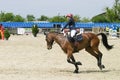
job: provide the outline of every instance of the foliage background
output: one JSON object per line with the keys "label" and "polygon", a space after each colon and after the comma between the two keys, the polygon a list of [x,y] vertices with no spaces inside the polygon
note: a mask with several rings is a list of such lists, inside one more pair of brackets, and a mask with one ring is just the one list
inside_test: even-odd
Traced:
{"label": "foliage background", "polygon": [[[81,18],[80,15],[74,14],[73,13],[75,21],[78,22],[120,22],[120,2],[119,0],[115,0],[115,1],[112,8],[106,7],[105,6],[104,13],[99,13],[99,14],[94,16],[90,19],[86,17]],[[65,15],[57,15],[52,17],[44,16],[46,15],[41,15],[41,16],[37,18],[32,14],[30,14],[26,15],[26,16],[25,18],[20,15],[15,15],[15,14],[11,12],[7,12],[1,11],[0,14],[0,22],[20,22],[35,21],[42,21],[57,22],[65,22],[67,21]]]}

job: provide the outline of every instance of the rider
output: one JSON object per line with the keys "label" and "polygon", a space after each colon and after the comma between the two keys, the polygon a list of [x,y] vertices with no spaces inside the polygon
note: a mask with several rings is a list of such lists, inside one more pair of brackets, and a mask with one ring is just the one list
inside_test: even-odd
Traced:
{"label": "rider", "polygon": [[0,32],[2,40],[4,40],[4,26],[3,28],[2,24],[0,24]]}
{"label": "rider", "polygon": [[67,25],[70,30],[70,37],[74,38],[72,37],[74,37],[76,33],[75,26],[75,21],[72,14],[67,14],[66,16],[68,20],[67,24],[63,27],[62,32],[63,30],[63,29],[67,27]]}

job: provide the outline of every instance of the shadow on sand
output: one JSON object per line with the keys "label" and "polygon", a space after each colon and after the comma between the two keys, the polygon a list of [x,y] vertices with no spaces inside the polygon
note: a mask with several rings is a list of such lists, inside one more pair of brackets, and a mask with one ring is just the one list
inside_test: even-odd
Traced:
{"label": "shadow on sand", "polygon": [[[78,75],[79,74],[84,73],[104,73],[111,72],[111,70],[88,70],[84,71],[79,71]],[[73,73],[73,71],[67,70],[60,70],[60,72],[66,72]]]}

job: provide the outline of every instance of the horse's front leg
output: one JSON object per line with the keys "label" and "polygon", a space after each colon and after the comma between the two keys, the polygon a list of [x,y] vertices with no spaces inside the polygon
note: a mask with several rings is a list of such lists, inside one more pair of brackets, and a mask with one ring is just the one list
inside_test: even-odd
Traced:
{"label": "horse's front leg", "polygon": [[82,65],[82,63],[80,62],[76,62],[76,61],[73,55],[72,54],[71,59],[74,63],[75,62],[74,66],[75,66],[76,69],[75,69],[74,73],[78,73],[79,68],[78,65]]}
{"label": "horse's front leg", "polygon": [[[68,63],[74,64],[75,68],[75,69],[74,73],[78,73],[79,68],[78,65],[82,65],[81,62],[76,62],[73,55],[71,54],[72,55],[68,54],[67,59]],[[71,60],[72,60],[72,61],[71,62]]]}

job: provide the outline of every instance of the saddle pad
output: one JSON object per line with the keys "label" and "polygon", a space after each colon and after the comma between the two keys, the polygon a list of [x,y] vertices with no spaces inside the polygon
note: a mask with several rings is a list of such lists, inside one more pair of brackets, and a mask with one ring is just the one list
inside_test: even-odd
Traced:
{"label": "saddle pad", "polygon": [[82,41],[83,37],[82,38],[82,34],[78,35],[76,35],[75,38],[76,41]]}

